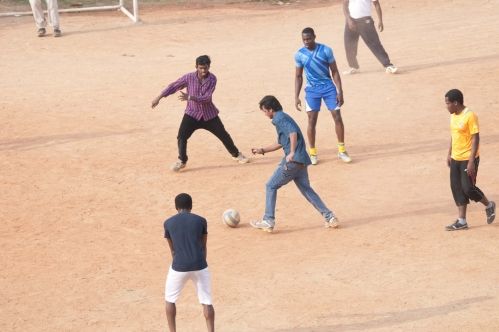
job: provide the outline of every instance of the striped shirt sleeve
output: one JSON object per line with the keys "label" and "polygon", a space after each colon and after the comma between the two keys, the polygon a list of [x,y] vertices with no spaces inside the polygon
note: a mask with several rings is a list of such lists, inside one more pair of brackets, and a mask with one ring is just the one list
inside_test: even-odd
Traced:
{"label": "striped shirt sleeve", "polygon": [[174,82],[172,83],[166,88],[162,91],[161,95],[162,97],[166,97],[180,90],[185,88],[187,85],[187,75],[185,75],[180,78]]}

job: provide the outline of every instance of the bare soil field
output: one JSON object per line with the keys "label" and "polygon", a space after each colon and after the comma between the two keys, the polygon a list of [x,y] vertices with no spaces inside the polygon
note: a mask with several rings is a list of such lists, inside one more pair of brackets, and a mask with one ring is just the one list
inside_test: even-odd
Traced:
{"label": "bare soil field", "polygon": [[[217,331],[331,332],[336,331],[499,331],[499,221],[487,226],[482,205],[472,204],[468,213],[469,231],[445,232],[443,227],[455,219],[456,209],[451,196],[446,156],[449,143],[449,114],[445,108],[444,93],[454,87],[465,93],[465,104],[478,114],[481,127],[481,161],[477,183],[490,199],[499,201],[499,42],[499,0],[406,1],[382,0],[385,28],[380,38],[401,73],[388,75],[361,41],[359,45],[360,74],[342,77],[346,97],[342,112],[346,128],[346,145],[355,162],[343,165],[337,158],[332,117],[323,109],[318,122],[317,142],[321,163],[309,169],[312,185],[343,222],[340,229],[324,230],[321,217],[291,183],[278,192],[276,234],[269,234],[251,229],[249,221],[263,216],[266,182],[282,156],[281,152],[254,157],[248,165],[237,165],[214,135],[198,130],[189,141],[189,167],[177,174],[168,169],[177,157],[176,135],[185,105],[172,96],[151,111],[150,102],[166,85],[194,68],[194,59],[200,54],[210,54],[218,84],[214,99],[226,127],[243,153],[275,141],[275,129],[258,110],[258,100],[267,93],[276,95],[305,132],[307,116],[294,110],[294,52],[302,46],[300,32],[306,25],[315,28],[318,41],[332,46],[340,70],[348,69],[343,46],[343,16],[340,3],[324,1],[277,6],[268,4],[155,6],[142,8],[142,23],[135,25],[119,12],[61,15],[62,38],[37,38],[32,16],[0,19],[0,330],[12,331],[165,331],[163,283],[171,260],[163,233],[163,221],[175,212],[172,200],[180,191],[193,195],[195,212],[208,218],[208,261],[212,274]],[[203,331],[206,325],[192,285],[187,286],[177,306],[178,331]],[[232,230],[221,223],[221,213],[228,208],[236,208],[243,218],[240,227]]]}

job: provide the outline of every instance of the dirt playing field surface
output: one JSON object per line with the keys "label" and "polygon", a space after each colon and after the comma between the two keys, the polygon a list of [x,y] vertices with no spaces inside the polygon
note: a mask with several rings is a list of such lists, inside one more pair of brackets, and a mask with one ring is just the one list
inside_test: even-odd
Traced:
{"label": "dirt playing field surface", "polygon": [[[122,14],[116,12],[61,15],[62,38],[37,38],[32,16],[0,19],[0,297],[0,331],[165,331],[163,283],[171,260],[163,233],[163,220],[175,213],[173,199],[180,191],[193,195],[194,211],[209,219],[208,259],[213,279],[217,331],[325,332],[336,331],[499,331],[499,222],[487,226],[483,205],[471,204],[468,215],[469,231],[445,232],[443,227],[455,220],[457,211],[452,199],[445,161],[449,143],[449,116],[442,96],[452,87],[463,90],[466,104],[480,116],[481,157],[478,184],[490,199],[499,201],[499,82],[499,0],[382,1],[385,29],[380,39],[401,73],[388,76],[362,41],[359,45],[360,75],[342,76],[346,102],[342,110],[346,131],[346,145],[355,162],[346,165],[337,160],[332,118],[324,109],[319,118],[317,138],[320,164],[309,169],[312,185],[343,222],[340,229],[324,230],[321,217],[291,183],[278,192],[276,234],[269,234],[249,228],[249,220],[262,218],[266,184],[283,152],[254,157],[248,165],[237,165],[214,136],[198,130],[189,141],[189,166],[177,175],[168,169],[177,158],[176,137],[185,104],[172,95],[152,111],[149,103],[166,85],[194,68],[194,57],[205,53],[212,57],[211,71],[219,78],[214,100],[227,129],[242,152],[275,142],[275,128],[258,110],[257,103],[266,94],[276,95],[305,132],[307,116],[294,110],[294,52],[302,46],[300,32],[306,25],[315,28],[318,41],[332,46],[341,72],[347,68],[343,44],[343,16],[340,4],[319,2],[309,6],[306,1],[288,6],[253,5],[154,7],[141,11],[143,24],[134,25]],[[203,331],[206,325],[191,283],[177,304],[178,331]],[[232,207],[241,212],[242,226],[232,230],[221,224],[221,212]]]}

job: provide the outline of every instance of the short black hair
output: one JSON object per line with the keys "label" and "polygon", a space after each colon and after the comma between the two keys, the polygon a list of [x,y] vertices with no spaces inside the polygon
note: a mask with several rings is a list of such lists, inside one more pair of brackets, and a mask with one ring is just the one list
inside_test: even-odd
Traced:
{"label": "short black hair", "polygon": [[192,208],[192,199],[190,195],[186,193],[180,193],[182,194],[178,194],[175,198],[175,208],[178,210],[191,210]]}
{"label": "short black hair", "polygon": [[275,96],[270,95],[266,95],[268,96],[263,97],[259,103],[259,104],[261,110],[264,106],[266,109],[270,109],[275,112],[280,111],[282,111],[282,107],[280,103]]}
{"label": "short black hair", "polygon": [[457,102],[462,105],[464,103],[464,99],[463,94],[460,90],[456,89],[450,89],[445,95],[450,102]]}
{"label": "short black hair", "polygon": [[211,60],[209,56],[207,55],[202,55],[196,58],[196,66],[201,65],[205,65],[210,66],[211,62]]}
{"label": "short black hair", "polygon": [[310,27],[307,27],[302,30],[302,34],[313,34],[311,35],[315,36],[315,34],[314,30]]}

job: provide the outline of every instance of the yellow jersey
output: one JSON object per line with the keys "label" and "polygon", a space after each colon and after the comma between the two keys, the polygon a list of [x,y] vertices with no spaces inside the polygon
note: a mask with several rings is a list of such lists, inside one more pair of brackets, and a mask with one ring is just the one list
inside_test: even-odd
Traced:
{"label": "yellow jersey", "polygon": [[[458,161],[470,160],[469,159],[472,147],[472,135],[479,133],[478,117],[470,110],[466,107],[460,114],[451,114],[450,125],[452,142],[451,149],[451,158]],[[479,156],[479,151],[477,150],[475,158]]]}

